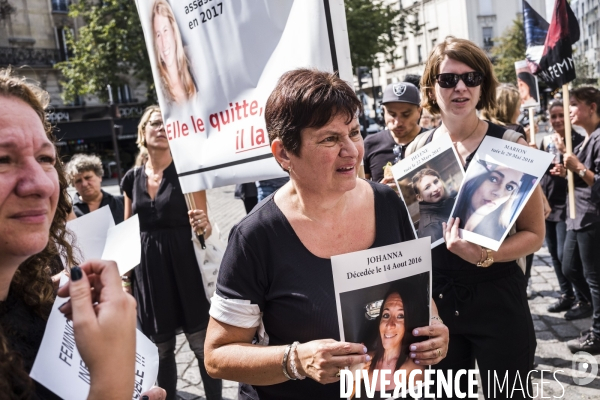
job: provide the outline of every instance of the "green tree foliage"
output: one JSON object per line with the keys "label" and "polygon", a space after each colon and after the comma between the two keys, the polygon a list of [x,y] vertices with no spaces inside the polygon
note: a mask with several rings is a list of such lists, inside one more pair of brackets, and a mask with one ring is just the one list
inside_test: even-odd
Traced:
{"label": "green tree foliage", "polygon": [[409,31],[415,33],[420,30],[417,16],[418,8],[401,10],[394,7],[390,4],[385,4],[380,0],[344,0],[352,64],[356,67],[366,67],[370,69],[379,65],[376,54],[382,53],[389,62],[393,63],[397,58],[394,54],[398,39]]}
{"label": "green tree foliage", "polygon": [[81,18],[85,25],[79,28],[75,38],[67,31],[67,44],[71,53],[67,61],[55,64],[64,76],[62,97],[66,102],[73,101],[77,95],[96,94],[105,102],[108,98],[106,87],[109,83],[113,88],[127,82],[128,76],[133,76],[140,81],[146,83],[148,88],[148,99],[152,100],[156,98],[151,70],[143,34],[135,3],[131,0],[80,0],[70,6],[69,16],[73,18]]}
{"label": "green tree foliage", "polygon": [[516,75],[514,63],[517,61],[526,59],[526,43],[524,27],[521,18],[516,18],[508,29],[504,33],[500,38],[496,38],[494,47],[491,50],[492,59],[494,64],[494,70],[499,81],[507,83],[516,83]]}
{"label": "green tree foliage", "polygon": [[574,87],[590,85],[597,86],[599,83],[599,79],[595,76],[594,71],[594,67],[583,53],[574,51],[573,58],[575,65],[576,79],[572,82],[572,86]]}

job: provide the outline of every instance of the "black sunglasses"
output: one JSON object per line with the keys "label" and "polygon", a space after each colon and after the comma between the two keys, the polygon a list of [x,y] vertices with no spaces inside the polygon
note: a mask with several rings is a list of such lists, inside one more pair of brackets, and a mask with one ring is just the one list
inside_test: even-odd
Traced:
{"label": "black sunglasses", "polygon": [[484,79],[484,74],[480,72],[475,71],[462,74],[445,73],[436,75],[436,79],[440,87],[445,88],[454,88],[458,83],[461,79],[467,87],[476,87],[482,84]]}

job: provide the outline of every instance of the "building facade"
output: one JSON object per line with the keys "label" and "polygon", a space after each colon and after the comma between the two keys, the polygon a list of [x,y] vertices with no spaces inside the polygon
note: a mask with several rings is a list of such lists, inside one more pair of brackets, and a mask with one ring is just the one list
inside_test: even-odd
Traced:
{"label": "building facade", "polygon": [[570,5],[579,23],[581,36],[579,41],[575,44],[576,48],[576,55],[579,54],[586,58],[588,63],[591,67],[593,75],[589,78],[596,78],[600,77],[600,0],[572,0]]}
{"label": "building facade", "polygon": [[87,96],[77,99],[74,103],[66,104],[61,97],[61,73],[53,67],[59,62],[68,60],[69,54],[66,44],[66,32],[69,31],[76,35],[81,22],[68,16],[69,0],[0,0],[0,68],[11,66],[18,74],[36,82],[50,94],[50,111],[49,118],[55,127],[55,131],[62,156],[68,159],[72,154],[80,152],[96,153],[104,160],[106,176],[114,176],[116,171],[114,166],[115,156],[113,141],[113,121],[117,128],[117,145],[122,163],[122,170],[128,168],[133,162],[137,149],[135,145],[137,120],[144,108],[146,100],[146,85],[130,78],[128,84],[113,89],[113,97],[118,106],[116,119],[112,119],[108,104],[102,104],[96,96]]}
{"label": "building facade", "polygon": [[[484,49],[490,50],[494,43],[494,38],[501,36],[504,32],[522,12],[522,0],[389,0],[389,4],[412,11],[419,22],[419,32],[406,34],[399,42],[395,53],[396,61],[392,64],[383,62],[381,67],[372,71],[372,77],[371,81],[376,87],[382,87],[394,82],[402,81],[407,74],[422,75],[427,57],[436,44],[448,36],[452,36],[471,40]],[[546,15],[546,0],[527,0],[542,15]],[[371,88],[365,87],[365,92],[370,98],[366,100],[373,109],[373,103],[372,92],[381,93],[378,88],[374,92]]]}

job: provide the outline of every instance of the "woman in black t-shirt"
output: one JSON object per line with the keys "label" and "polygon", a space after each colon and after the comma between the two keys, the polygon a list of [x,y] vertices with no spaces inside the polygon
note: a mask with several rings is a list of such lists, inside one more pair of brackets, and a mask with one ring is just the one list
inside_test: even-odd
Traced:
{"label": "woman in black t-shirt", "polygon": [[[221,268],[210,312],[211,317],[206,340],[206,366],[211,375],[240,382],[240,397],[244,399],[339,399],[339,369],[370,361],[363,344],[340,342],[331,261],[332,256],[414,239],[409,217],[399,197],[388,186],[356,179],[364,149],[356,114],[362,105],[351,88],[335,74],[302,69],[284,74],[266,103],[265,118],[273,153],[277,161],[290,175],[290,181],[260,204],[232,230]],[[411,345],[411,359],[422,366],[436,364],[446,353],[448,329],[435,318],[430,326],[418,328],[417,336],[430,336],[429,340]],[[266,346],[252,346],[253,340]],[[434,305],[431,313],[437,318]]]}
{"label": "woman in black t-shirt", "polygon": [[[451,219],[444,227],[445,246],[438,246],[432,250],[433,274],[433,294],[443,319],[449,326],[451,340],[447,357],[435,366],[440,371],[473,369],[477,360],[484,391],[493,387],[493,382],[488,382],[488,375],[493,369],[499,376],[506,377],[510,383],[532,371],[536,344],[532,320],[526,297],[526,279],[516,260],[534,252],[542,246],[544,235],[544,222],[540,189],[534,192],[515,223],[516,233],[506,238],[497,251],[491,251],[461,238],[459,234],[460,219]],[[424,107],[434,114],[441,114],[442,124],[436,131],[429,135],[428,140],[434,140],[445,134],[449,135],[466,170],[486,135],[503,138],[506,128],[478,119],[477,110],[495,108],[497,81],[487,55],[475,44],[467,40],[449,37],[435,47],[429,57],[421,83]],[[528,396],[520,392],[507,393],[506,385],[504,389],[496,388],[500,396]],[[463,393],[467,388],[467,378],[459,380]],[[530,384],[524,377],[520,382],[522,388]],[[527,145],[524,139],[519,138],[517,143]],[[417,136],[415,143],[424,142]]]}

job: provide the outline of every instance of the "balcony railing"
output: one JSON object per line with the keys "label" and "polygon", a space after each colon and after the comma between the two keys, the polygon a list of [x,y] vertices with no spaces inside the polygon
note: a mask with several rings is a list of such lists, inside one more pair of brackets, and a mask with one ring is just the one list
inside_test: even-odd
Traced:
{"label": "balcony railing", "polygon": [[25,65],[33,67],[51,67],[55,64],[60,61],[60,57],[59,50],[55,49],[31,48],[5,47],[0,47],[0,66],[6,66],[10,65],[17,66],[21,66]]}

